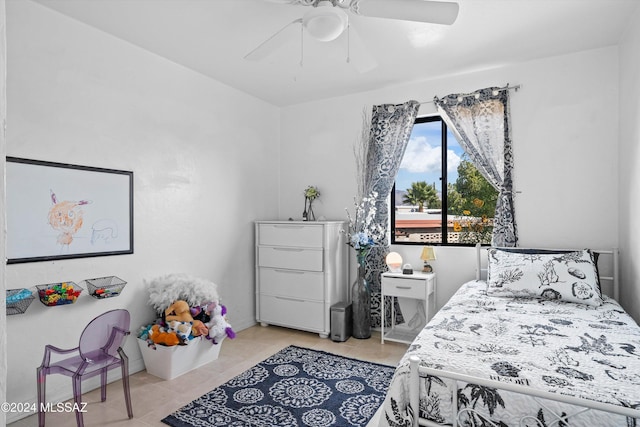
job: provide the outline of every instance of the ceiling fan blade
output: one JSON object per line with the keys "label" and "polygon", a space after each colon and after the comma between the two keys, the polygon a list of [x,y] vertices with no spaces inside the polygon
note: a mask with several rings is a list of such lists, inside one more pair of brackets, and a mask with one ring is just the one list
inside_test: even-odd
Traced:
{"label": "ceiling fan blade", "polygon": [[374,69],[378,66],[378,62],[374,58],[357,31],[351,23],[348,28],[349,57],[349,61],[354,67],[358,73],[363,74]]}
{"label": "ceiling fan blade", "polygon": [[316,1],[314,0],[267,0],[268,2],[280,4],[285,4],[300,5],[311,6]]}
{"label": "ceiling fan blade", "polygon": [[458,3],[424,0],[352,0],[351,8],[354,13],[364,16],[420,22],[449,25],[454,23],[458,15],[459,7]]}
{"label": "ceiling fan blade", "polygon": [[284,33],[290,26],[297,24],[302,24],[302,19],[299,18],[286,25],[243,57],[244,59],[258,61],[264,59],[288,41],[288,35]]}

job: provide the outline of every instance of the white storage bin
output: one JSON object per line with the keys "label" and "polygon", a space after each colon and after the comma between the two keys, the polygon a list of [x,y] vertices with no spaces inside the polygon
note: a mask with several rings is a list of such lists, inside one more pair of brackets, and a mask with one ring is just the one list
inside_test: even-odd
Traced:
{"label": "white storage bin", "polygon": [[166,380],[171,380],[189,371],[211,362],[217,359],[220,351],[221,344],[213,344],[212,341],[198,337],[190,341],[188,345],[166,346],[156,344],[155,348],[149,347],[146,341],[138,338],[137,341],[142,354],[147,372],[153,375]]}

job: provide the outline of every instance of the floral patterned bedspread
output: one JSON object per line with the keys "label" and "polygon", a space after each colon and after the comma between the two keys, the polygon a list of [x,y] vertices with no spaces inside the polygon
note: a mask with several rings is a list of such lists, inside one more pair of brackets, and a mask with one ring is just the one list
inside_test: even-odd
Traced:
{"label": "floral patterned bedspread", "polygon": [[[434,317],[413,342],[397,368],[383,405],[380,426],[410,426],[410,416],[407,411],[408,400],[409,356],[420,356],[422,366],[523,385],[560,394],[569,395],[627,407],[640,408],[640,328],[615,300],[604,296],[604,304],[598,307],[559,301],[487,296],[485,281],[473,281],[465,284]],[[518,426],[523,415],[532,416],[533,422],[523,425],[598,426],[640,426],[640,420],[598,411],[588,411],[557,424],[550,424],[555,418],[551,412],[573,414],[580,408],[548,401],[541,403],[532,397],[470,384],[461,384],[458,399],[459,408],[474,408],[482,414],[467,414],[465,425],[485,426],[488,419],[500,426]],[[446,388],[451,381],[430,377],[421,381],[420,415],[437,423],[452,425],[451,392]]]}

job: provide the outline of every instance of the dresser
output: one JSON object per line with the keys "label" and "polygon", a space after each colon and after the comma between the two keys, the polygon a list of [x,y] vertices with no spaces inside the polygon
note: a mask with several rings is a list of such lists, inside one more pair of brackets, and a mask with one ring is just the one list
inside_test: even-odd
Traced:
{"label": "dresser", "polygon": [[346,221],[257,221],[255,225],[256,295],[256,318],[264,327],[270,324],[319,333],[324,339],[330,335],[330,308],[333,304],[348,300],[348,248],[345,235]]}

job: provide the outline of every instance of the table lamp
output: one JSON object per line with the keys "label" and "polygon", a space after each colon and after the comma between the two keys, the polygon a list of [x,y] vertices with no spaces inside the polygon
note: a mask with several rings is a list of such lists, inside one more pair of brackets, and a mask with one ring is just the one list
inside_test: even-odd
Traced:
{"label": "table lamp", "polygon": [[423,260],[424,264],[422,272],[430,273],[433,272],[433,269],[429,262],[430,261],[436,260],[435,250],[434,247],[430,246],[426,246],[425,248],[424,246],[420,257]]}
{"label": "table lamp", "polygon": [[402,271],[402,263],[403,261],[401,255],[396,252],[391,252],[386,256],[385,260],[390,272],[394,273],[398,273]]}

